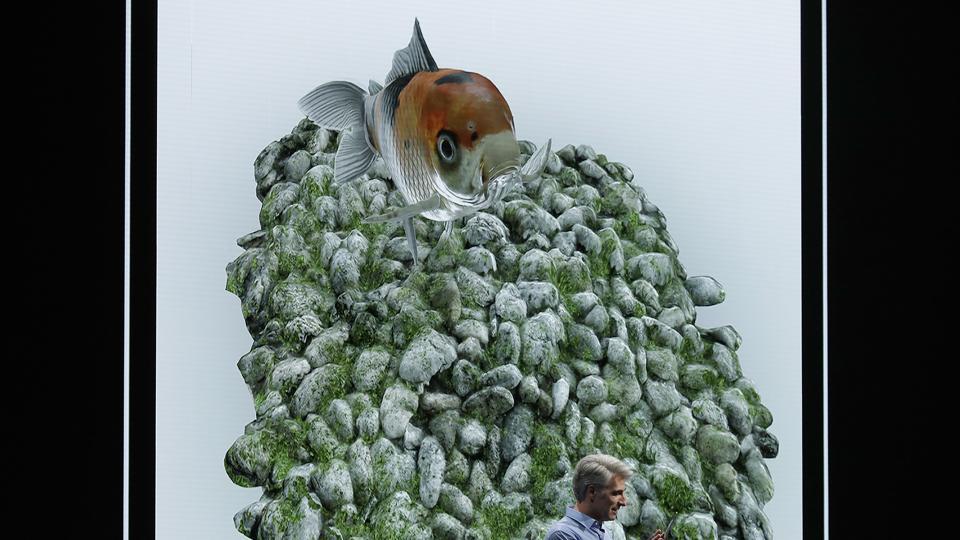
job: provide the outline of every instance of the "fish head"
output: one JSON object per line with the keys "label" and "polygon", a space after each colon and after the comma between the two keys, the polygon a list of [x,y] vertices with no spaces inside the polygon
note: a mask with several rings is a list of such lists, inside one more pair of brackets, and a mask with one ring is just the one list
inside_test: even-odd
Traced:
{"label": "fish head", "polygon": [[498,197],[509,182],[517,180],[520,163],[520,150],[515,133],[513,117],[508,104],[494,84],[482,75],[458,70],[440,70],[425,95],[421,115],[429,162],[433,165],[442,184],[440,191],[445,197],[457,199],[460,203],[489,205]]}

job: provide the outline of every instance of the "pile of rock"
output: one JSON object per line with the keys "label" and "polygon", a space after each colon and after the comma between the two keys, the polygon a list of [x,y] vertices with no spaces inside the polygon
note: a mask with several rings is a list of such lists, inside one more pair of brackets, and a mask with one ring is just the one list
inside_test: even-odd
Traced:
{"label": "pile of rock", "polygon": [[[697,327],[695,307],[722,302],[725,292],[714,278],[686,276],[663,216],[628,169],[585,146],[567,145],[552,154],[540,179],[517,187],[490,209],[458,221],[453,234],[440,244],[443,223],[415,219],[420,262],[415,266],[400,224],[363,224],[361,219],[404,204],[379,159],[361,179],[340,185],[331,184],[339,134],[304,120],[288,135],[268,146],[255,162],[261,229],[237,240],[245,251],[227,266],[227,290],[237,295],[254,344],[237,365],[254,398],[256,417],[226,453],[225,469],[236,485],[263,487],[263,497],[235,514],[236,528],[251,538],[474,538],[478,539],[539,538],[572,502],[571,469],[583,455],[600,452],[620,457],[637,471],[626,485],[628,504],[610,524],[617,539],[647,538],[658,527],[678,538],[772,538],[771,528],[761,508],[773,496],[773,483],[763,459],[777,456],[778,440],[767,430],[773,419],[750,380],[742,376],[737,353],[741,338],[732,327]],[[523,161],[536,149],[530,142],[521,141]]]}

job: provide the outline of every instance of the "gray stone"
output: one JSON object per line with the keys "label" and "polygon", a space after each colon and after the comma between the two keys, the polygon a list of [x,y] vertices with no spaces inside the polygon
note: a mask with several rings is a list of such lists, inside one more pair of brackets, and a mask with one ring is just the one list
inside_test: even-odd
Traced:
{"label": "gray stone", "polygon": [[523,323],[521,328],[522,358],[525,365],[535,366],[545,362],[554,362],[559,356],[558,342],[565,337],[564,327],[558,316],[551,310],[547,310],[533,316]]}
{"label": "gray stone", "polygon": [[585,144],[580,144],[582,145],[577,146],[575,152],[576,157],[576,161],[593,160],[597,160],[597,154],[593,147]]}
{"label": "gray stone", "polygon": [[449,451],[454,448],[457,434],[461,421],[458,410],[449,410],[438,414],[430,420],[428,424],[429,432],[436,437],[445,450]]}
{"label": "gray stone", "polygon": [[578,223],[571,226],[578,244],[584,248],[585,253],[592,255],[599,255],[602,247],[600,237],[589,228],[581,224]]}
{"label": "gray stone", "polygon": [[518,290],[530,313],[538,313],[549,308],[556,309],[559,303],[559,292],[554,284],[549,282],[521,281],[517,283]]}
{"label": "gray stone", "polygon": [[709,366],[698,364],[686,364],[680,370],[679,375],[682,386],[691,390],[698,391],[710,388],[719,380],[719,375],[715,369]]}
{"label": "gray stone", "polygon": [[517,366],[512,364],[507,364],[495,368],[483,374],[479,381],[479,386],[483,387],[497,385],[508,389],[512,389],[519,385],[523,376],[521,372]]}
{"label": "gray stone", "polygon": [[433,517],[431,525],[433,538],[445,540],[460,540],[464,538],[467,533],[467,529],[459,520],[452,516],[443,512],[437,512]]}
{"label": "gray stone", "polygon": [[604,378],[608,386],[608,393],[610,401],[628,409],[637,404],[642,398],[642,389],[636,375],[622,373],[608,364],[604,368]]}
{"label": "gray stone", "polygon": [[608,363],[624,374],[631,375],[635,375],[636,371],[636,356],[630,349],[629,345],[622,338],[611,338],[607,340],[606,349],[606,356]]}
{"label": "gray stone", "polygon": [[463,299],[471,302],[478,306],[485,307],[489,305],[494,301],[496,294],[496,290],[493,284],[484,279],[475,272],[461,266],[456,271],[455,275],[457,283]]}
{"label": "gray stone", "polygon": [[246,383],[251,386],[264,379],[268,373],[270,373],[276,361],[276,354],[268,347],[258,347],[253,349],[239,359],[237,366],[241,373]]}
{"label": "gray stone", "polygon": [[496,259],[493,253],[481,246],[475,246],[465,250],[461,256],[461,264],[465,267],[478,274],[488,274],[497,270]]}
{"label": "gray stone", "polygon": [[260,500],[246,506],[234,515],[234,524],[236,529],[242,534],[250,538],[255,538],[255,533],[254,528],[258,525],[262,517],[265,508],[271,499],[265,497]]}
{"label": "gray stone", "polygon": [[726,326],[708,329],[702,331],[703,334],[721,343],[731,350],[735,351],[739,349],[742,341],[741,337],[734,327],[728,325]]}
{"label": "gray stone", "polygon": [[743,537],[752,540],[759,540],[768,539],[773,537],[772,531],[768,520],[761,510],[751,490],[746,487],[742,482],[737,482],[741,484],[740,491],[741,495],[735,503],[740,518],[739,525],[739,529]]}
{"label": "gray stone", "polygon": [[642,279],[655,286],[659,287],[664,285],[675,276],[673,268],[673,260],[670,256],[660,253],[646,253],[636,256],[628,260],[626,264],[626,269],[629,277],[634,280],[638,279]]}
{"label": "gray stone", "polygon": [[308,361],[303,358],[291,358],[277,363],[273,369],[267,381],[267,389],[284,392],[288,392],[296,388],[311,369]]}
{"label": "gray stone", "polygon": [[474,510],[472,501],[455,486],[448,483],[442,483],[441,488],[439,503],[442,509],[456,518],[461,521],[469,524],[473,519]]}
{"label": "gray stone", "polygon": [[676,356],[668,349],[650,349],[646,351],[646,362],[647,372],[664,381],[679,382],[678,367],[678,362]]}
{"label": "gray stone", "polygon": [[258,530],[258,538],[281,538],[293,540],[306,540],[320,537],[322,526],[322,519],[318,510],[320,505],[315,495],[308,494],[285,504],[291,504],[294,508],[291,516],[287,511],[281,509],[282,500],[273,500],[265,506]]}
{"label": "gray stone", "polygon": [[[568,165],[575,164],[577,160],[576,157],[576,149],[573,145],[569,144],[562,148],[557,151],[556,154],[562,161]],[[264,149],[264,154],[266,151]]]}
{"label": "gray stone", "polygon": [[674,329],[680,328],[687,323],[683,310],[680,308],[675,306],[663,309],[657,317],[657,320],[666,325]]}
{"label": "gray stone", "polygon": [[720,405],[726,414],[730,426],[734,432],[742,437],[751,433],[753,427],[749,409],[749,405],[740,389],[736,388],[732,388],[723,392],[720,398]]}
{"label": "gray stone", "polygon": [[482,450],[487,438],[486,428],[478,420],[472,419],[467,419],[459,429],[458,438],[458,447],[461,452],[470,456],[477,456]]}
{"label": "gray stone", "polygon": [[682,405],[677,409],[660,420],[659,425],[662,431],[673,440],[687,444],[691,443],[693,438],[696,433],[699,425],[693,416],[690,408]]}
{"label": "gray stone", "polygon": [[307,443],[314,453],[320,455],[332,455],[338,453],[341,445],[335,434],[321,417],[317,415],[310,415],[307,420]]}
{"label": "gray stone", "polygon": [[[522,349],[521,332],[515,323],[511,322],[505,322],[500,324],[493,346],[493,351],[495,359],[500,363],[504,364],[508,363],[515,364],[519,362]],[[540,357],[540,362],[544,359]]]}
{"label": "gray stone", "polygon": [[325,507],[330,510],[334,510],[345,504],[352,503],[354,499],[353,485],[348,464],[341,460],[333,459],[326,470],[319,478],[316,492]]}
{"label": "gray stone", "polygon": [[608,396],[606,383],[602,378],[595,376],[589,376],[582,379],[577,386],[576,395],[580,404],[587,406],[598,404],[604,401]]}
{"label": "gray stone", "polygon": [[403,438],[403,448],[406,450],[415,450],[419,448],[425,436],[424,430],[410,423],[408,423],[405,430]]}
{"label": "gray stone", "polygon": [[588,178],[595,179],[599,179],[604,176],[604,170],[592,160],[583,160],[578,165],[579,171]]}
{"label": "gray stone", "polygon": [[669,534],[673,537],[675,535],[680,536],[676,531],[682,531],[686,538],[698,538],[703,539],[718,538],[718,528],[716,523],[711,515],[700,512],[687,513],[677,517]]}
{"label": "gray stone", "polygon": [[616,405],[607,402],[603,402],[591,408],[587,414],[590,419],[599,424],[605,425],[616,418],[619,414],[619,410]]}
{"label": "gray stone", "polygon": [[702,425],[698,431],[696,437],[696,447],[702,456],[715,464],[726,463],[733,463],[740,456],[740,445],[738,440],[733,434],[723,431],[716,427],[711,425]]}
{"label": "gray stone", "polygon": [[459,359],[454,365],[453,369],[450,374],[452,386],[455,392],[461,396],[467,396],[476,389],[479,378],[482,374],[479,369],[472,363],[463,359]]}
{"label": "gray stone", "polygon": [[602,358],[603,352],[599,339],[592,329],[584,325],[578,324],[571,324],[568,328],[568,343],[573,353],[588,360],[596,361]]}
{"label": "gray stone", "polygon": [[647,337],[659,345],[667,347],[674,351],[678,350],[683,341],[683,337],[674,329],[656,319],[649,317],[641,317],[645,328]]}
{"label": "gray stone", "polygon": [[569,396],[570,385],[566,379],[561,378],[555,381],[552,387],[551,394],[553,405],[553,409],[549,417],[556,420],[564,410],[568,400]]}
{"label": "gray stone", "polygon": [[774,494],[773,480],[760,452],[755,450],[749,453],[747,457],[744,461],[744,465],[751,488],[760,505],[764,505],[771,500]]}
{"label": "gray stone", "polygon": [[560,226],[556,218],[540,206],[529,201],[519,200],[508,201],[504,206],[504,222],[510,226],[511,230],[518,232],[520,237],[526,240],[536,233],[542,234],[548,238],[560,230]]}
{"label": "gray stone", "polygon": [[643,303],[651,314],[658,314],[662,309],[659,299],[659,294],[655,287],[649,282],[642,279],[631,281],[630,286],[637,299]]}
{"label": "gray stone", "polygon": [[574,240],[576,240],[576,233],[570,229],[579,225],[582,226],[589,222],[589,210],[581,206],[575,206],[568,209],[556,218],[561,231],[570,231]]}
{"label": "gray stone", "polygon": [[496,295],[495,304],[495,308],[498,315],[505,321],[509,321],[521,325],[527,316],[527,306],[525,301],[521,298],[521,294],[518,288],[513,283],[506,283]]}
{"label": "gray stone", "polygon": [[[715,511],[714,512],[719,524],[732,528],[737,526],[738,522],[738,515],[736,510],[727,500],[717,485],[710,485],[707,490]],[[722,464],[716,468],[718,470],[722,467],[730,465],[728,464]]]}
{"label": "gray stone", "polygon": [[518,389],[518,392],[521,399],[521,402],[529,404],[534,403],[539,399],[539,386],[536,377],[532,375],[527,375],[522,379]]}
{"label": "gray stone", "polygon": [[481,246],[491,243],[496,244],[506,240],[509,234],[509,230],[506,226],[498,217],[488,213],[483,212],[479,212],[470,217],[465,224],[463,230],[463,236],[468,246]]}
{"label": "gray stone", "polygon": [[382,380],[385,374],[386,369],[390,362],[390,354],[383,350],[368,349],[361,352],[354,365],[352,376],[353,385],[357,390],[366,392],[376,388]]}
{"label": "gray stone", "polygon": [[739,362],[735,354],[730,349],[718,343],[712,346],[711,359],[718,371],[728,383],[733,382],[740,378],[742,374],[740,370]]}
{"label": "gray stone", "polygon": [[450,338],[431,329],[413,340],[401,359],[399,367],[399,376],[412,383],[427,382],[439,371],[450,367],[457,357],[455,346]]}
{"label": "gray stone", "polygon": [[715,467],[714,476],[717,485],[722,491],[725,498],[730,501],[737,501],[740,497],[740,491],[738,481],[738,474],[732,463],[721,463]]}
{"label": "gray stone", "polygon": [[251,487],[259,485],[265,485],[269,479],[272,468],[272,460],[270,454],[270,435],[264,431],[259,431],[252,434],[239,436],[227,452],[224,462],[228,473],[235,483],[242,486]]}
{"label": "gray stone", "polygon": [[489,342],[489,335],[487,325],[480,321],[467,319],[461,320],[453,327],[453,334],[459,339],[464,340],[470,337],[476,338],[481,345],[486,346]]}
{"label": "gray stone", "polygon": [[370,408],[362,411],[357,417],[356,423],[357,435],[365,440],[371,440],[376,436],[379,431],[379,409],[375,408]]}
{"label": "gray stone", "polygon": [[479,503],[482,497],[493,490],[493,484],[486,472],[485,463],[481,460],[475,460],[472,466],[466,492],[472,501]]}
{"label": "gray stone", "polygon": [[667,518],[665,514],[653,499],[647,499],[642,504],[639,521],[639,525],[640,529],[651,533],[657,529],[666,530],[668,523]]}
{"label": "gray stone", "polygon": [[379,410],[380,416],[380,422],[383,432],[388,439],[396,439],[404,435],[407,423],[413,415],[418,403],[417,394],[408,389],[401,384],[397,383],[388,388],[383,395]]}
{"label": "gray stone", "polygon": [[524,404],[518,404],[506,416],[504,423],[501,444],[501,458],[509,462],[528,449],[532,438],[533,430],[534,414],[530,407]]}
{"label": "gray stone", "polygon": [[420,474],[419,493],[422,504],[428,508],[432,508],[436,505],[439,498],[443,475],[446,468],[445,457],[441,446],[436,437],[426,436],[420,446],[417,463]]}
{"label": "gray stone", "polygon": [[425,392],[420,399],[420,410],[429,415],[433,415],[446,410],[455,410],[460,408],[461,400],[457,395],[431,392]]}
{"label": "gray stone", "polygon": [[521,453],[513,459],[504,474],[501,483],[501,490],[505,493],[520,492],[524,492],[529,489],[531,484],[530,477],[530,471],[532,463],[532,459],[530,455],[526,453]]}
{"label": "gray stone", "polygon": [[698,420],[703,423],[712,425],[724,431],[729,431],[728,422],[725,414],[721,408],[715,403],[708,399],[699,399],[694,401],[691,408],[693,416]]}
{"label": "gray stone", "polygon": [[595,305],[583,319],[583,323],[595,332],[599,334],[606,334],[609,327],[610,318],[605,308],[601,305]]}
{"label": "gray stone", "polygon": [[566,232],[559,232],[554,236],[550,244],[564,255],[568,257],[573,255],[576,250],[576,242],[575,235],[571,230]]}
{"label": "gray stone", "polygon": [[328,424],[341,440],[350,441],[354,439],[354,423],[351,408],[347,401],[343,399],[333,399],[327,408],[325,419]]}
{"label": "gray stone", "polygon": [[297,388],[290,403],[290,413],[298,417],[304,417],[311,412],[318,412],[317,409],[323,401],[334,396],[345,387],[349,374],[346,368],[337,364],[326,364],[311,371],[302,381]]}
{"label": "gray stone", "polygon": [[473,337],[469,337],[457,345],[456,351],[459,358],[463,358],[472,362],[476,362],[482,359],[484,352],[484,348],[476,338]]}
{"label": "gray stone", "polygon": [[725,292],[719,282],[714,278],[707,276],[695,276],[687,279],[684,283],[684,285],[696,306],[711,306],[721,303],[725,298]]}
{"label": "gray stone", "polygon": [[278,222],[280,216],[287,207],[298,202],[300,195],[300,188],[299,184],[291,182],[281,182],[272,186],[267,194],[260,212],[259,217],[261,229],[268,230],[272,229]]}
{"label": "gray stone", "polygon": [[553,259],[540,249],[532,249],[521,255],[519,266],[519,274],[518,279],[526,281],[548,281],[555,270]]}
{"label": "gray stone", "polygon": [[570,298],[570,302],[573,310],[573,314],[576,318],[581,319],[599,304],[599,298],[593,291],[586,291],[573,294]]}
{"label": "gray stone", "polygon": [[661,417],[679,408],[681,401],[681,397],[671,382],[660,382],[649,379],[643,387],[644,391],[644,399],[656,415],[657,417]]}
{"label": "gray stone", "polygon": [[498,416],[512,409],[514,405],[514,399],[512,393],[508,390],[500,386],[494,386],[485,388],[469,396],[463,404],[462,409],[468,414],[483,410],[486,415],[493,416]]}

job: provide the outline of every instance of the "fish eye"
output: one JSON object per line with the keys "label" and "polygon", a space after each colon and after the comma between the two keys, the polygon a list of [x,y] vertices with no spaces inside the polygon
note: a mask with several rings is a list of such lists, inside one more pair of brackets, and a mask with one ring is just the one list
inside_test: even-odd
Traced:
{"label": "fish eye", "polygon": [[453,136],[449,132],[443,131],[439,134],[437,141],[437,147],[438,153],[442,161],[446,163],[451,163],[455,161],[456,157],[456,142]]}

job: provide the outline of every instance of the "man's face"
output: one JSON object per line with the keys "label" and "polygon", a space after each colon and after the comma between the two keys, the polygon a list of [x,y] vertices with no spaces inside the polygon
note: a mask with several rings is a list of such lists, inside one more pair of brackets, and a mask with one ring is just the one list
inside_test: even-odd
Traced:
{"label": "man's face", "polygon": [[590,506],[594,512],[594,516],[602,516],[602,521],[610,521],[616,519],[617,513],[620,508],[627,505],[627,500],[625,494],[625,482],[623,478],[619,476],[614,476],[608,485],[604,488],[595,491]]}

